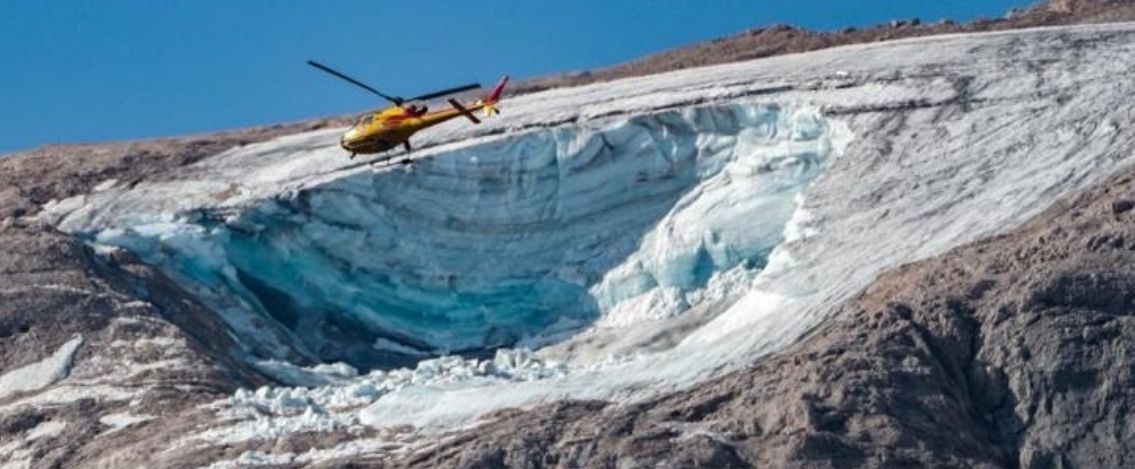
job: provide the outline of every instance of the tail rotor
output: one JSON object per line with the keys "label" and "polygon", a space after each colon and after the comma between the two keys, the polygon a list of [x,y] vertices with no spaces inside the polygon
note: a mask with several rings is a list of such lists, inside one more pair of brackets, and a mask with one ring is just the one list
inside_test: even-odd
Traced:
{"label": "tail rotor", "polygon": [[504,88],[508,81],[509,77],[507,75],[502,77],[495,87],[482,100],[478,100],[468,107],[463,105],[455,99],[449,99],[448,103],[462,115],[474,123],[478,125],[481,121],[471,112],[479,109],[483,110],[484,116],[488,117],[501,114],[496,106],[500,99]]}

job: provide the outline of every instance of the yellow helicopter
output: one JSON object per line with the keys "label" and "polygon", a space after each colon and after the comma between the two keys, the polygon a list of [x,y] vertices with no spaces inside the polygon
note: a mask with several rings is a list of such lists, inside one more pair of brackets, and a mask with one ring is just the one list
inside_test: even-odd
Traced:
{"label": "yellow helicopter", "polygon": [[[362,88],[390,102],[394,105],[381,110],[366,113],[341,138],[340,146],[349,152],[352,159],[358,154],[369,154],[380,153],[402,145],[408,153],[412,150],[409,140],[414,133],[459,116],[464,116],[477,125],[481,122],[472,111],[483,110],[486,117],[499,113],[495,105],[499,100],[509,77],[504,75],[495,87],[481,100],[465,105],[452,98],[446,100],[453,108],[430,112],[425,105],[406,104],[410,102],[419,102],[480,88],[481,84],[470,84],[433,92],[407,99],[387,95],[359,81],[318,62],[309,60],[307,64]],[[411,162],[407,158],[403,163]]]}

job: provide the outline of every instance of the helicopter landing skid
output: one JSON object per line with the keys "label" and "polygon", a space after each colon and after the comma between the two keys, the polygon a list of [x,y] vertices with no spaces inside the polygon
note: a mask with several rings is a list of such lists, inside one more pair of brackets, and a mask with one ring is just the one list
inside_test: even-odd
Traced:
{"label": "helicopter landing skid", "polygon": [[413,165],[414,161],[411,156],[407,156],[398,160],[392,159],[382,160],[376,161],[369,163],[372,167],[377,168],[384,168],[398,166],[404,166],[408,167]]}

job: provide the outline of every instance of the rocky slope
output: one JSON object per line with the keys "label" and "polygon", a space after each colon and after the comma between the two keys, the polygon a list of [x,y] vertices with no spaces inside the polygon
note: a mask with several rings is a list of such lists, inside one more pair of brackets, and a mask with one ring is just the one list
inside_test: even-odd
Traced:
{"label": "rocky slope", "polygon": [[175,420],[190,425],[189,409],[229,394],[239,386],[255,386],[266,381],[228,353],[235,346],[213,314],[161,274],[122,250],[98,254],[79,240],[30,219],[46,201],[88,191],[106,179],[138,180],[192,162],[222,149],[297,130],[283,127],[159,141],[45,148],[0,159],[0,207],[0,341],[0,454],[4,454],[4,467],[58,467],[101,461],[95,465],[134,459],[142,447],[161,448],[166,432],[177,433]]}

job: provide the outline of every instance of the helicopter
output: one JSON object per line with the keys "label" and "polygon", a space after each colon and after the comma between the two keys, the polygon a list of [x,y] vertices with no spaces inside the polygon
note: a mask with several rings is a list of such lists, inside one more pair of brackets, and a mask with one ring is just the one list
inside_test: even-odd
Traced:
{"label": "helicopter", "polygon": [[[472,111],[483,110],[486,117],[499,113],[496,107],[509,77],[505,75],[484,98],[466,106],[451,97],[447,100],[451,108],[430,112],[425,104],[412,104],[436,98],[481,88],[481,84],[475,83],[433,92],[407,99],[382,93],[376,89],[327,66],[309,59],[309,65],[362,88],[392,103],[391,107],[366,113],[341,137],[340,146],[350,153],[350,160],[361,154],[376,154],[401,146],[408,152],[413,151],[409,139],[416,132],[463,115],[476,125],[481,122]],[[403,164],[409,164],[412,160],[404,159]]]}

